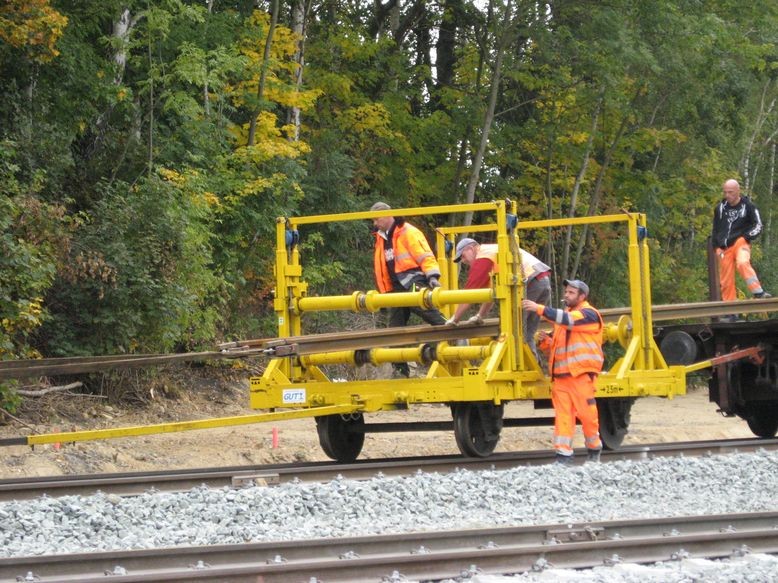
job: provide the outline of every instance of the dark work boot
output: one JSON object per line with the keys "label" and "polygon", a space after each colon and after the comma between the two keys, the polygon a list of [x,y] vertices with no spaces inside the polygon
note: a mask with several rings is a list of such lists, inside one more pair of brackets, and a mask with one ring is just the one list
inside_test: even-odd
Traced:
{"label": "dark work boot", "polygon": [[561,465],[571,465],[573,461],[573,455],[565,455],[557,453],[555,457],[555,463]]}
{"label": "dark work boot", "polygon": [[759,299],[766,298],[770,298],[773,296],[767,292],[763,291],[762,292],[756,293],[754,294],[754,298]]}
{"label": "dark work boot", "polygon": [[600,462],[601,450],[599,449],[587,449],[587,462],[598,463]]}

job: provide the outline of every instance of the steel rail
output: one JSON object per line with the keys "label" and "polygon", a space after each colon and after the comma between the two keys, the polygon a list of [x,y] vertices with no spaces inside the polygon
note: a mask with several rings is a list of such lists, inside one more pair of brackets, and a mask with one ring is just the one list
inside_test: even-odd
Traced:
{"label": "steel rail", "polygon": [[455,340],[483,336],[494,336],[500,332],[497,319],[480,325],[468,325],[449,327],[423,325],[401,328],[389,328],[337,334],[328,334],[254,340],[226,343],[221,351],[174,354],[102,356],[98,357],[55,358],[35,360],[0,361],[0,380],[48,375],[52,376],[96,372],[113,369],[162,365],[174,362],[182,362],[203,360],[302,355],[348,349],[355,350],[373,348],[377,346],[395,346],[419,344],[447,340]]}
{"label": "steel rail", "polygon": [[[778,311],[778,297],[754,299],[730,302],[720,301],[714,301],[679,304],[658,305],[652,306],[652,318],[653,322],[664,321],[710,318],[734,314],[754,314]],[[630,314],[630,308],[608,308],[599,310],[606,322],[612,322],[621,316]]]}
{"label": "steel rail", "polygon": [[401,577],[430,580],[485,572],[497,574],[523,572],[546,565],[561,568],[582,568],[622,561],[646,563],[688,556],[714,558],[726,557],[745,547],[757,552],[778,552],[778,511],[700,516],[683,516],[476,529],[418,532],[372,536],[239,544],[202,547],[185,547],[5,558],[0,559],[0,580],[23,580],[30,575],[37,581],[105,581],[106,575],[121,574],[121,581],[264,581],[383,581],[395,572]]}
{"label": "steel rail", "polygon": [[[342,350],[355,350],[408,345],[499,335],[499,320],[489,319],[480,325],[440,326],[423,325],[401,328],[390,328],[278,338],[255,339],[217,344],[219,350],[176,354],[115,355],[108,356],[55,358],[28,360],[0,361],[0,380],[97,372],[113,369],[155,366],[178,362],[257,357],[297,356]],[[709,302],[653,306],[653,322],[686,319],[713,318],[734,313],[740,314],[766,313],[778,310],[778,297],[734,302]],[[606,322],[611,323],[630,313],[630,308],[608,308],[600,310]],[[733,324],[716,324],[722,326],[733,326]]]}
{"label": "steel rail", "polygon": [[[391,476],[410,475],[418,471],[433,473],[449,472],[459,468],[472,471],[510,468],[552,463],[554,454],[551,450],[533,450],[527,451],[498,453],[486,458],[468,458],[457,455],[394,458],[377,460],[358,460],[350,465],[331,462],[308,462],[301,464],[279,464],[163,471],[5,479],[0,481],[0,502],[35,498],[44,495],[54,497],[91,494],[98,490],[119,495],[137,495],[153,489],[161,491],[181,491],[204,485],[215,488],[227,486],[240,487],[260,485],[270,486],[295,480],[310,482],[321,482],[341,477],[351,479],[369,479],[381,475]],[[751,438],[707,441],[643,444],[626,446],[616,451],[605,451],[602,455],[603,462],[622,460],[639,460],[680,455],[695,456],[714,454],[739,453],[778,449],[778,439]],[[582,464],[585,451],[579,450],[574,462]]]}

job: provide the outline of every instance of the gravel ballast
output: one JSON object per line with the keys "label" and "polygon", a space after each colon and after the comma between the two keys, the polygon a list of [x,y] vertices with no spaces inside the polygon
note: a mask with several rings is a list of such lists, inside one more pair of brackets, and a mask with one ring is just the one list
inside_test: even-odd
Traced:
{"label": "gravel ballast", "polygon": [[[612,567],[598,567],[582,571],[555,569],[548,569],[539,573],[532,572],[514,576],[500,576],[477,574],[468,580],[469,583],[659,583],[767,583],[778,581],[778,557],[762,554],[754,554],[739,558],[713,561],[702,559],[689,559],[645,565],[630,563],[619,564]],[[452,580],[444,583],[460,583]]]}
{"label": "gravel ballast", "polygon": [[397,533],[412,531],[576,522],[633,518],[765,511],[778,507],[778,453],[761,451],[757,453],[663,458],[641,461],[620,461],[569,467],[550,465],[477,472],[461,470],[446,474],[418,474],[402,477],[378,477],[361,481],[338,479],[322,484],[288,483],[273,487],[251,487],[238,490],[197,488],[181,493],[150,492],[130,498],[101,493],[0,503],[0,556],[7,557],[108,550],[122,550],[187,545],[208,545]]}

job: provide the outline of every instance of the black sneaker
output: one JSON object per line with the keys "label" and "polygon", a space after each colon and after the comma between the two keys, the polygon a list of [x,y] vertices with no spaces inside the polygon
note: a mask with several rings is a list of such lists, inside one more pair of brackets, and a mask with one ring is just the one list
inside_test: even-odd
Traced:
{"label": "black sneaker", "polygon": [[759,299],[770,298],[773,296],[767,292],[763,291],[762,292],[756,293],[754,294],[754,298]]}

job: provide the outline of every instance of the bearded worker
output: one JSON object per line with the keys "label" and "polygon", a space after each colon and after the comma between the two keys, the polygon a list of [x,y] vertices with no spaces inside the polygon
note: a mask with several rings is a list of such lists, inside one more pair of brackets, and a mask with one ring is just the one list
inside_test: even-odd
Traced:
{"label": "bearded worker", "polygon": [[598,412],[595,397],[595,381],[602,369],[604,358],[602,349],[603,321],[599,312],[588,302],[589,286],[581,280],[565,280],[564,301],[566,307],[564,310],[542,305],[526,298],[521,304],[525,310],[532,311],[553,324],[552,336],[541,332],[540,349],[548,353],[548,366],[552,379],[552,402],[555,413],[554,438],[553,442],[557,463],[567,464],[572,463],[574,452],[572,446],[576,417],[580,420],[583,430],[589,461],[598,462],[602,448],[599,432]]}

